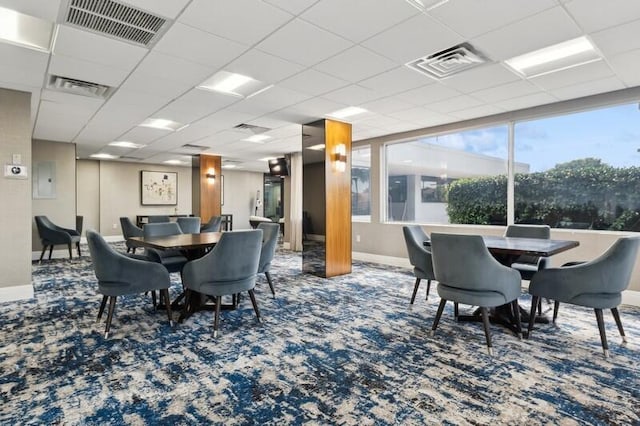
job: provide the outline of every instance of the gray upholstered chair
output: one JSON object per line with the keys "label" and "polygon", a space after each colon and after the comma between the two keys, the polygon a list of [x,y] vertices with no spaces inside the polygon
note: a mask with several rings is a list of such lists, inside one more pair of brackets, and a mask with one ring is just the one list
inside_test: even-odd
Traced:
{"label": "gray upholstered chair", "polygon": [[39,261],[42,261],[45,252],[49,247],[49,260],[51,258],[54,245],[67,245],[70,259],[72,259],[72,245],[76,246],[77,252],[79,257],[81,256],[80,243],[80,233],[74,229],[63,228],[54,224],[45,215],[39,215],[34,218],[43,248],[41,254]]}
{"label": "gray upholstered chair", "polygon": [[414,303],[421,279],[427,279],[427,285],[426,298],[428,298],[431,284],[431,280],[435,279],[432,262],[431,249],[424,246],[424,242],[430,241],[429,236],[425,233],[420,225],[408,225],[403,227],[404,238],[406,244],[410,262],[414,269],[414,275],[416,279],[413,292],[410,303]]}
{"label": "gray upholstered chair", "polygon": [[201,233],[208,232],[219,232],[221,231],[222,221],[222,216],[212,216],[208,222],[201,225],[200,231]]}
{"label": "gray upholstered chair", "polygon": [[481,236],[475,235],[460,235],[432,233],[431,238],[432,256],[435,278],[438,282],[437,290],[441,299],[432,328],[435,332],[447,300],[463,304],[479,306],[482,317],[488,352],[492,355],[492,346],[489,325],[488,309],[509,304],[515,314],[516,329],[521,337],[521,329],[518,299],[521,292],[521,280],[519,272],[499,263],[488,251]]}
{"label": "gray upholstered chair", "polygon": [[[587,307],[594,309],[600,333],[601,341],[605,357],[608,357],[608,346],[606,338],[602,309],[610,309],[622,338],[626,341],[624,332],[617,308],[621,301],[621,293],[628,287],[632,271],[637,259],[638,248],[640,244],[640,237],[625,237],[619,239],[603,254],[594,260],[580,264],[558,268],[548,268],[537,273],[532,279],[529,286],[529,292],[532,296],[532,311],[540,297],[552,299],[559,303],[567,303]],[[528,335],[530,337],[533,327],[533,322],[529,322]]]}
{"label": "gray upholstered chair", "polygon": [[170,222],[170,217],[167,215],[151,215],[149,216],[148,217],[148,223],[163,223]]}
{"label": "gray upholstered chair", "polygon": [[131,250],[135,255],[136,247],[129,242],[127,238],[134,237],[140,237],[144,236],[142,228],[137,227],[128,217],[120,217],[120,222],[123,235],[127,249],[128,254]]}
{"label": "gray upholstered chair", "polygon": [[263,233],[261,229],[224,232],[219,241],[211,251],[201,258],[188,262],[184,267],[182,273],[182,281],[186,291],[186,298],[185,307],[187,311],[191,309],[193,292],[215,297],[214,338],[218,334],[221,299],[223,295],[234,295],[244,291],[248,292],[259,323],[261,321],[260,314],[253,290],[255,285],[259,264]]}
{"label": "gray upholstered chair", "polygon": [[268,223],[266,222],[258,224],[257,229],[263,230],[263,237],[258,273],[264,273],[267,280],[273,296],[275,299],[275,292],[270,272],[271,263],[275,254],[279,233],[280,227],[278,223]]}
{"label": "gray upholstered chair", "polygon": [[189,234],[200,233],[201,217],[177,217],[177,222],[181,229],[182,233]]}
{"label": "gray upholstered chair", "polygon": [[[180,272],[188,259],[178,250],[159,250],[151,248],[147,248],[145,253],[149,260],[159,263],[165,266],[169,272]],[[176,222],[167,222],[163,223],[148,223],[143,226],[143,236],[146,238],[151,237],[168,236],[182,234],[180,227]]]}
{"label": "gray upholstered chair", "polygon": [[[511,266],[511,267],[519,271],[523,280],[530,280],[537,271],[543,269],[547,266],[548,258],[525,255],[520,255]],[[550,227],[547,225],[525,225],[520,224],[516,225],[509,225],[506,230],[505,237],[529,238],[540,239],[550,239]]]}
{"label": "gray upholstered chair", "polygon": [[[125,295],[143,293],[149,291],[160,290],[165,300],[169,302],[169,295],[168,290],[171,285],[168,272],[162,265],[152,262],[131,258],[111,248],[97,232],[87,229],[86,235],[93,266],[98,283],[98,290],[103,296],[97,319],[99,322],[109,299],[109,307],[105,331],[105,338],[108,338],[115,307],[117,297]],[[170,303],[165,303],[170,324],[173,325]]]}

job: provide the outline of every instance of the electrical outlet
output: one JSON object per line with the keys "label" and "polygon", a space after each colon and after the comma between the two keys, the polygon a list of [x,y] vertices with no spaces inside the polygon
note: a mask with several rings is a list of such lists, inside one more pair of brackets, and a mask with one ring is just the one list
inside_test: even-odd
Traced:
{"label": "electrical outlet", "polygon": [[356,242],[360,242],[360,235],[356,235]]}

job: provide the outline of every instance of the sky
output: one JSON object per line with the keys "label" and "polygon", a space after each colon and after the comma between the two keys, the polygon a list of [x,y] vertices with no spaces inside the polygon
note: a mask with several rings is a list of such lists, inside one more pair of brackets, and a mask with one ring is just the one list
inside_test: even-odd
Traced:
{"label": "sky", "polygon": [[[556,164],[589,157],[598,158],[607,164],[618,167],[640,166],[640,104],[634,103],[600,109],[518,123],[515,127],[515,161],[530,164],[530,172],[544,171],[553,168]],[[423,139],[424,142],[499,158],[507,160],[507,125],[492,128],[482,129]]]}

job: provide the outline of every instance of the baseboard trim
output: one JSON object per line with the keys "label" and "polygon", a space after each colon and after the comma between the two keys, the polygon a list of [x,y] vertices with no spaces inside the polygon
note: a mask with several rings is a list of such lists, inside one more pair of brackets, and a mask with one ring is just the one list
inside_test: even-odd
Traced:
{"label": "baseboard trim", "polygon": [[0,287],[0,303],[20,300],[24,300],[33,299],[34,295],[33,285],[21,285],[23,286]]}
{"label": "baseboard trim", "polygon": [[[354,260],[358,260],[394,266],[412,268],[408,258],[404,258],[381,255],[359,252],[352,252],[352,256]],[[622,292],[622,304],[640,307],[640,291],[626,290]],[[523,288],[527,289],[527,282],[523,282]]]}

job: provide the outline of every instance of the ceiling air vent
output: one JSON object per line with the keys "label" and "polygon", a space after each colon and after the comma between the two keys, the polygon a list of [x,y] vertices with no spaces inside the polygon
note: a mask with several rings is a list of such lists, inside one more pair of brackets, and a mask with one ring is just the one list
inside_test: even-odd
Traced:
{"label": "ceiling air vent", "polygon": [[271,129],[264,127],[248,124],[243,123],[235,126],[234,125],[234,129],[237,129],[246,132],[254,134],[260,134],[265,132],[271,130]]}
{"label": "ceiling air vent", "polygon": [[486,58],[479,53],[469,43],[464,43],[433,54],[419,58],[406,64],[410,68],[436,79],[443,79],[460,72],[464,71],[482,64],[486,62]]}
{"label": "ceiling air vent", "polygon": [[167,20],[139,9],[110,0],[70,0],[66,22],[73,25],[90,31],[108,35],[118,39],[144,46],[148,46],[166,26]]}
{"label": "ceiling air vent", "polygon": [[112,88],[108,86],[96,83],[52,75],[49,80],[48,88],[50,89],[64,92],[89,97],[105,99],[109,96],[112,91]]}

